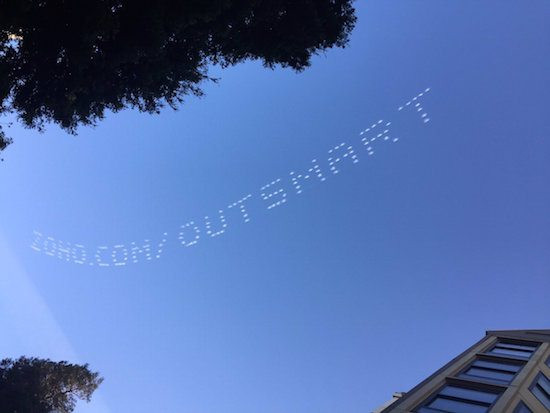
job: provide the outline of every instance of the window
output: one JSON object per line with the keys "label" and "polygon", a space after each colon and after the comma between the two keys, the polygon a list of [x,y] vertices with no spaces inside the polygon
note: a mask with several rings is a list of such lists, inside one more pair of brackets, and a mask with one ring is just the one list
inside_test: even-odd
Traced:
{"label": "window", "polygon": [[516,344],[509,342],[503,341],[499,341],[495,346],[490,349],[487,353],[488,354],[513,358],[528,359],[533,354],[537,347],[537,344]]}
{"label": "window", "polygon": [[478,359],[472,363],[468,369],[461,373],[460,373],[458,377],[468,379],[478,380],[479,379],[490,381],[499,384],[508,384],[512,381],[516,374],[522,367],[522,365],[498,360]]}
{"label": "window", "polygon": [[524,402],[520,401],[514,410],[513,413],[533,413],[532,410],[527,407]]}
{"label": "window", "polygon": [[500,394],[484,390],[481,390],[453,385],[445,385],[436,395],[429,398],[425,404],[415,411],[421,413],[447,412],[452,413],[484,413],[488,412],[490,407],[496,400]]}
{"label": "window", "polygon": [[550,411],[550,381],[543,373],[539,373],[534,382],[531,386],[530,390],[537,399]]}

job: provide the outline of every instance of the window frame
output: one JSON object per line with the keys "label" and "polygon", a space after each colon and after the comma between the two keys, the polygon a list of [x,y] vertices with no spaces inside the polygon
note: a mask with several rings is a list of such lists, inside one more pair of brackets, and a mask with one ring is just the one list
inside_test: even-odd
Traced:
{"label": "window frame", "polygon": [[491,408],[496,404],[506,389],[505,385],[486,382],[479,382],[453,377],[447,377],[443,384],[422,401],[414,407],[413,412],[417,412],[423,408],[430,409],[434,412],[438,412],[437,408],[432,410],[429,406],[437,397],[441,397],[440,393],[446,386],[451,386],[488,393],[496,394],[495,400],[489,405],[485,403],[467,399],[455,398],[452,396],[444,396],[442,397],[451,400],[465,401],[475,405],[486,407],[488,412],[490,412]]}
{"label": "window frame", "polygon": [[[523,340],[519,340],[504,338],[498,338],[495,344],[494,343],[482,353],[482,354],[499,358],[503,358],[507,359],[528,361],[533,356],[540,346],[540,342]],[[519,346],[532,347],[533,349],[530,355],[528,356],[513,355],[509,354],[493,353],[492,351],[500,345],[514,345]],[[515,351],[523,351],[520,349],[516,349]],[[514,351],[514,349],[509,350]],[[527,350],[524,351],[527,352]]]}
{"label": "window frame", "polygon": [[[482,354],[477,354],[473,361],[468,364],[462,369],[457,372],[454,376],[459,379],[471,381],[478,383],[479,382],[502,386],[507,386],[511,385],[519,373],[526,364],[526,360],[513,358],[511,359],[490,354],[480,353]],[[487,378],[472,376],[467,376],[466,372],[473,367],[476,361],[486,361],[519,366],[519,368],[512,376],[511,380],[507,383],[501,382]],[[493,369],[487,368],[487,370],[496,370],[498,369]],[[461,377],[464,373],[465,376]]]}
{"label": "window frame", "polygon": [[514,413],[524,413],[526,412],[533,413],[532,409],[528,406],[527,406],[523,400],[520,400],[517,404],[513,412]]}
{"label": "window frame", "polygon": [[529,391],[538,402],[547,409],[550,409],[550,393],[543,389],[542,391],[548,394],[548,405],[547,405],[541,400],[539,398],[533,391],[533,388],[537,386],[540,379],[541,380],[544,376],[544,380],[545,378],[550,384],[550,379],[541,371],[539,371],[532,383],[529,387]]}

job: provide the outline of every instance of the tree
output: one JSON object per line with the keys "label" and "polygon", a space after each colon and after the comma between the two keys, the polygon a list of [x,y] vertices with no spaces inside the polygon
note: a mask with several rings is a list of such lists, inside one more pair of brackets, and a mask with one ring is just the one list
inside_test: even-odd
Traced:
{"label": "tree", "polygon": [[[201,82],[212,80],[207,71],[209,64],[218,64],[225,67],[250,59],[260,59],[266,67],[273,68],[278,65],[300,71],[309,66],[311,56],[334,46],[344,47],[355,22],[353,0],[158,0],[152,1],[122,0],[0,0],[0,114],[14,113],[25,126],[41,130],[45,122],[55,122],[70,133],[75,133],[77,126],[94,124],[104,116],[105,109],[116,112],[128,107],[156,114],[165,104],[176,109],[186,95],[201,95]],[[10,142],[0,135],[0,149]]]}
{"label": "tree", "polygon": [[54,412],[63,413],[69,413],[73,411],[78,399],[90,401],[92,394],[103,381],[96,372],[92,372],[88,369],[88,365],[78,365],[35,358],[22,357],[16,360],[5,359],[0,362],[0,404],[2,413],[50,413]]}

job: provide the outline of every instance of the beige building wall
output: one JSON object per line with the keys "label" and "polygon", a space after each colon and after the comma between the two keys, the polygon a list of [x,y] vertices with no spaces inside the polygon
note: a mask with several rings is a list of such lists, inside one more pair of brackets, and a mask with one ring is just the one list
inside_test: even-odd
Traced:
{"label": "beige building wall", "polygon": [[[532,413],[545,413],[550,412],[549,404],[545,405],[546,399],[541,402],[531,390],[535,381],[541,373],[550,380],[550,369],[548,365],[550,358],[550,330],[508,330],[504,331],[487,331],[485,337],[448,363],[422,382],[400,397],[395,397],[374,412],[379,413],[440,412],[468,411],[459,409],[439,410],[429,407],[444,386],[449,385],[464,389],[498,394],[498,398],[489,406],[472,405],[472,410],[496,413],[515,413],[521,400]],[[480,361],[501,363],[519,370],[509,383],[468,375],[473,362],[479,363]],[[507,346],[536,347],[532,352],[509,350]],[[443,396],[438,399],[444,399],[461,400]]]}

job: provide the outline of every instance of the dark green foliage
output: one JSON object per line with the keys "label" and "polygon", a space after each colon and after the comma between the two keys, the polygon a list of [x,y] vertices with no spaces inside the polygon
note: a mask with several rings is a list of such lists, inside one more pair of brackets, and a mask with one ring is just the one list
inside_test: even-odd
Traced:
{"label": "dark green foliage", "polygon": [[[6,136],[6,135],[2,127],[2,125],[0,125],[0,152],[4,150],[6,147],[12,143],[12,138]],[[3,161],[3,158],[0,158],[0,161]]]}
{"label": "dark green foliage", "polygon": [[8,145],[12,143],[12,142],[11,138],[6,137],[6,136],[4,132],[0,126],[0,151],[4,150]]}
{"label": "dark green foliage", "polygon": [[40,128],[46,122],[55,122],[72,134],[80,124],[93,124],[102,117],[106,109],[116,112],[128,107],[151,113],[157,112],[165,105],[176,107],[187,94],[201,95],[200,83],[208,79],[207,66],[212,63],[228,66],[250,59],[259,59],[269,68],[279,65],[300,71],[308,66],[312,55],[334,46],[344,47],[355,22],[352,0],[158,0],[152,1],[126,0],[0,0],[0,113],[16,113],[25,126]]}
{"label": "dark green foliage", "polygon": [[93,393],[101,383],[103,379],[96,373],[90,371],[87,365],[78,365],[34,358],[21,357],[17,360],[5,359],[0,362],[0,412],[5,413],[50,413],[54,411],[60,413],[69,413],[73,411],[78,399],[89,401]]}

